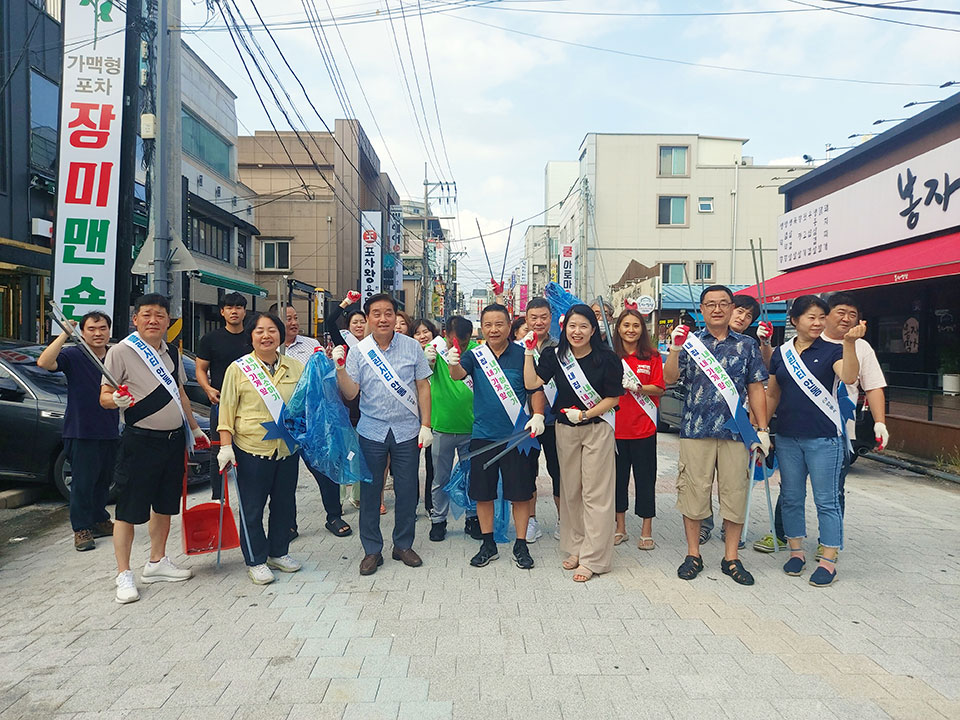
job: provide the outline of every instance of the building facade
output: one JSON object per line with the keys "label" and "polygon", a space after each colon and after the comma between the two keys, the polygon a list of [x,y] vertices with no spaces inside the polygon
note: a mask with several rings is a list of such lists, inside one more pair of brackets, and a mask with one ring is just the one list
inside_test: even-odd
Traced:
{"label": "building facade", "polygon": [[[774,245],[777,219],[784,205],[776,190],[779,182],[809,170],[804,166],[759,166],[741,152],[746,139],[683,134],[588,134],[581,143],[576,181],[559,208],[559,245],[573,245],[575,256],[575,288],[585,298],[608,293],[632,259],[648,267],[660,265],[663,284],[753,284],[754,276],[749,239],[764,240],[764,267],[769,274],[775,265],[776,252]],[[559,197],[556,189],[548,199]]]}

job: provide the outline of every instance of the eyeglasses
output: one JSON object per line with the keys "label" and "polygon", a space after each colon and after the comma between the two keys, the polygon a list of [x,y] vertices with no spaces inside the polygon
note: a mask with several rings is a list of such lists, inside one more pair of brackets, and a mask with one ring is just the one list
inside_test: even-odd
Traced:
{"label": "eyeglasses", "polygon": [[702,307],[708,310],[713,310],[718,308],[724,310],[730,307],[733,303],[729,301],[716,301],[712,302],[701,303]]}

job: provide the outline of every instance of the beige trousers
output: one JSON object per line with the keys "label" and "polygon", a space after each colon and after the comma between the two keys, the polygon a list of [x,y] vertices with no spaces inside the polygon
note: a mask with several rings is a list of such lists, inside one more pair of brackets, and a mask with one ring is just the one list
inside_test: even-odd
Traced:
{"label": "beige trousers", "polygon": [[562,479],[560,485],[561,548],[571,555],[579,557],[579,564],[597,574],[611,571],[615,525],[615,441],[613,429],[605,422],[576,426],[556,424],[557,450]]}

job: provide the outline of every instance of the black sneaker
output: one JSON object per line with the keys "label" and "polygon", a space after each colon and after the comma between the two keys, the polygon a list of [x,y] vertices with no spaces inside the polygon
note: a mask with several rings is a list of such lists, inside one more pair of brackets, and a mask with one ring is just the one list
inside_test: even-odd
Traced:
{"label": "black sneaker", "polygon": [[492,561],[498,558],[498,549],[496,545],[490,545],[482,544],[479,551],[470,561],[470,565],[474,567],[483,567],[487,565]]}
{"label": "black sneaker", "polygon": [[435,542],[439,542],[445,540],[447,521],[432,523],[429,535],[429,539]]}
{"label": "black sneaker", "polygon": [[481,528],[477,516],[467,517],[465,520],[464,532],[472,538],[479,541],[483,539]]}
{"label": "black sneaker", "polygon": [[526,542],[515,544],[513,553],[517,567],[528,571],[534,567],[534,561],[529,552],[529,550]]}

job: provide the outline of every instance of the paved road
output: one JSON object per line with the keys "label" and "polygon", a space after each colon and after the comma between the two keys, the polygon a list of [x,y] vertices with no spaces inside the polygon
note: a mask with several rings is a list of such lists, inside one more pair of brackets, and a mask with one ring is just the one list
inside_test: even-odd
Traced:
{"label": "paved road", "polygon": [[[746,551],[745,561],[758,580],[753,588],[738,587],[720,573],[721,545],[712,539],[703,550],[707,569],[694,583],[675,578],[684,553],[680,518],[673,508],[676,437],[661,436],[656,551],[641,554],[632,542],[617,547],[614,571],[580,586],[560,566],[561,555],[550,533],[533,547],[537,569],[521,572],[506,557],[481,570],[466,564],[477,545],[457,531],[442,545],[427,542],[427,519],[420,515],[417,545],[425,566],[412,570],[389,560],[374,577],[360,578],[356,568],[362,555],[357,538],[333,538],[324,529],[319,493],[304,472],[298,496],[301,538],[291,548],[305,569],[263,589],[247,581],[239,552],[233,551],[218,571],[211,556],[175,559],[194,568],[197,577],[186,584],[142,586],[142,601],[125,607],[113,603],[113,558],[108,542],[89,553],[75,553],[66,522],[55,532],[4,550],[0,572],[0,715],[4,718],[227,718],[441,719],[719,718],[960,718],[960,544],[956,530],[960,513],[960,489],[860,460],[848,478],[847,541],[836,585],[822,590],[780,572],[781,558]],[[556,517],[543,479],[539,513],[551,531]],[[146,560],[147,538],[141,533],[133,550],[137,564]],[[754,529],[766,520],[760,492],[753,510]],[[630,517],[629,533],[635,541],[640,526]],[[170,550],[180,544],[177,524]]]}

